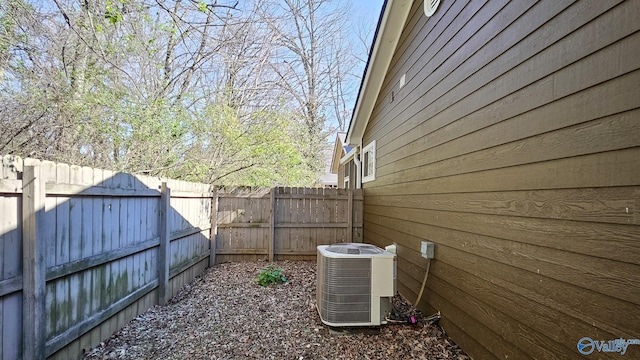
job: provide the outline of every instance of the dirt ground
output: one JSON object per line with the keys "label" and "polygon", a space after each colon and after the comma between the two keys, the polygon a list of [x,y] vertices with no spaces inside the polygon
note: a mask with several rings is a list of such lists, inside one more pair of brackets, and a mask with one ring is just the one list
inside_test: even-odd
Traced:
{"label": "dirt ground", "polygon": [[336,359],[449,359],[464,360],[471,359],[436,325],[424,323],[414,324],[389,324],[376,328],[346,331],[335,331],[322,323],[315,308],[315,262],[284,261],[276,263],[290,281],[284,284],[262,287],[254,281],[267,262],[230,263],[222,264],[209,269],[192,283],[186,286],[165,307],[155,306],[139,316],[85,355],[85,359]]}

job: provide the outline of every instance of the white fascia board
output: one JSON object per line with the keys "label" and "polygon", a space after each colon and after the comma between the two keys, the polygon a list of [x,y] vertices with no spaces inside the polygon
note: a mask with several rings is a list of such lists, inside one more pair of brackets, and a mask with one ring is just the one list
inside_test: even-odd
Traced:
{"label": "white fascia board", "polygon": [[352,120],[347,134],[346,143],[351,146],[356,146],[360,144],[373,109],[400,37],[411,8],[413,0],[388,0],[383,16],[379,33],[375,41],[367,69],[362,83],[362,87],[357,100]]}
{"label": "white fascia board", "polygon": [[357,151],[357,147],[353,147],[345,156],[340,159],[340,165],[344,165],[344,164],[352,159]]}

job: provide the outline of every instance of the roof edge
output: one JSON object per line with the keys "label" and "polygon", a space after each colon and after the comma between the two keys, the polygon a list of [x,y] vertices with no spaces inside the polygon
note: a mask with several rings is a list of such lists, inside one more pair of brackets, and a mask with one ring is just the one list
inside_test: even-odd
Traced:
{"label": "roof edge", "polygon": [[347,145],[356,146],[360,144],[386,74],[412,6],[414,0],[386,0],[383,6],[372,48],[363,76],[346,138]]}
{"label": "roof edge", "polygon": [[341,158],[339,162],[341,166],[342,165],[343,165],[354,157],[356,152],[356,147],[353,147],[346,155]]}
{"label": "roof edge", "polygon": [[344,148],[345,144],[344,139],[347,133],[343,132],[336,132],[336,139],[334,143],[334,146],[332,154],[332,159],[330,167],[331,173],[338,173],[339,162],[343,152],[344,152]]}

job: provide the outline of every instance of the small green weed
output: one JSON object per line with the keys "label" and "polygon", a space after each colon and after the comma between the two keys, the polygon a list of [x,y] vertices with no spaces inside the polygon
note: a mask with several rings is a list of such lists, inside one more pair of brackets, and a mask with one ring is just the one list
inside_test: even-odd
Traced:
{"label": "small green weed", "polygon": [[255,280],[262,286],[267,286],[273,283],[277,283],[278,284],[287,282],[288,280],[283,273],[281,268],[276,268],[274,264],[270,264],[262,270],[258,276]]}

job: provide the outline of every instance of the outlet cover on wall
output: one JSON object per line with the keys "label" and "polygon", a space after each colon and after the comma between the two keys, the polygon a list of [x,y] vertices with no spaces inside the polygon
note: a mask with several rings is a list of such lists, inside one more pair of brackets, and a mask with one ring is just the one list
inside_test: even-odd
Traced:
{"label": "outlet cover on wall", "polygon": [[421,246],[421,252],[423,257],[429,259],[433,259],[434,257],[434,243],[426,241],[422,241]]}

